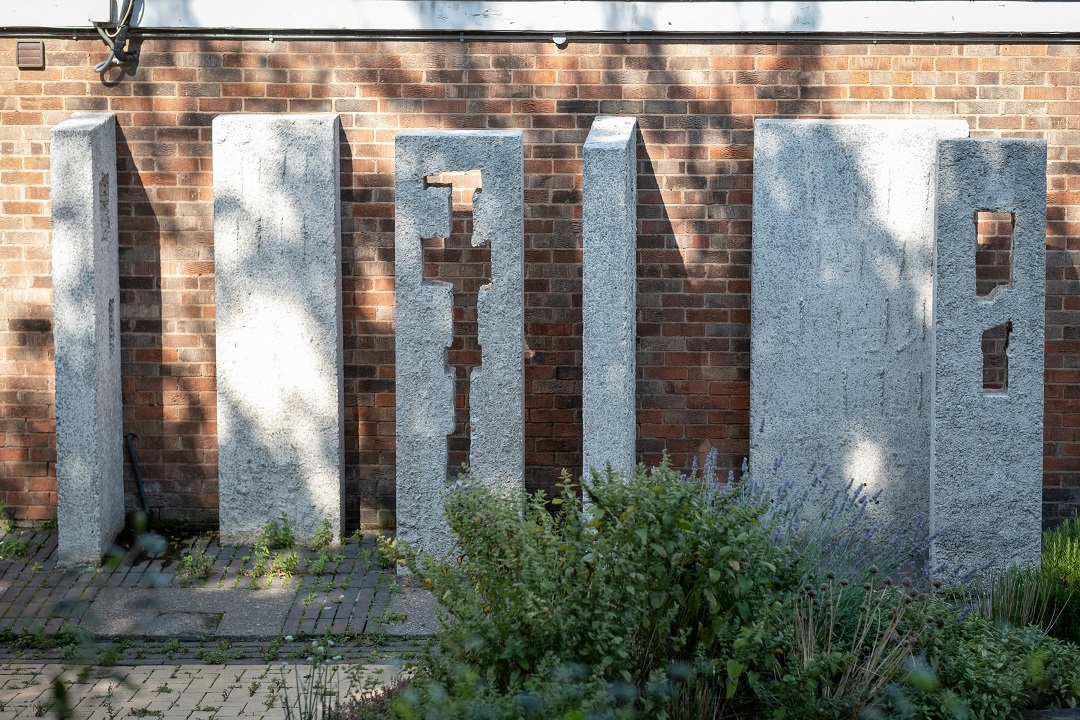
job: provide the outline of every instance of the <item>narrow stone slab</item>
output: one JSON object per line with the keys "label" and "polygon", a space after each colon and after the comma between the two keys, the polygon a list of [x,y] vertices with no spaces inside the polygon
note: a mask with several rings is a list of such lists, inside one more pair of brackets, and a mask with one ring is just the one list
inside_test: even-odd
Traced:
{"label": "narrow stone slab", "polygon": [[636,118],[597,116],[583,147],[583,285],[582,292],[583,348],[582,420],[583,426],[583,473],[587,476],[591,470],[603,471],[607,465],[618,472],[629,472],[635,464],[636,436],[636,267],[637,231],[636,223],[637,193],[636,149],[637,135]]}
{"label": "narrow stone slab", "polygon": [[441,557],[451,552],[452,544],[444,516],[441,493],[447,482],[447,437],[454,427],[454,379],[445,355],[453,340],[453,294],[449,283],[423,279],[423,239],[449,236],[451,221],[451,187],[426,185],[425,178],[447,172],[480,171],[482,190],[473,195],[473,246],[491,245],[491,283],[482,287],[478,295],[478,341],[482,349],[481,364],[470,376],[470,466],[477,479],[494,487],[522,487],[524,470],[524,204],[523,137],[521,131],[408,131],[396,135],[395,282],[397,441],[396,469],[397,537]]}
{"label": "narrow stone slab", "polygon": [[115,123],[113,114],[77,114],[51,131],[51,181],[56,411],[59,565],[97,564],[124,525],[123,456],[120,374],[119,287]]}
{"label": "narrow stone slab", "polygon": [[251,544],[268,521],[286,517],[299,538],[310,538],[325,518],[340,533],[343,460],[343,392],[339,148],[339,125],[337,115],[222,115],[213,121],[214,183],[220,526],[223,543]]}
{"label": "narrow stone slab", "polygon": [[835,474],[867,485],[868,492],[883,492],[873,512],[882,519],[928,512],[932,281],[935,170],[938,139],[967,136],[964,121],[893,121],[761,120],[755,124],[751,332],[751,472],[762,482],[779,482],[781,476],[797,483],[808,482],[815,470],[831,464]]}
{"label": "narrow stone slab", "polygon": [[[970,140],[942,141],[939,147],[934,305],[934,353],[931,488],[931,558],[943,576],[990,568],[1004,568],[1012,564],[1035,565],[1040,561],[1042,491],[1045,312],[1046,143],[1041,140]],[[976,295],[976,238],[975,213],[981,211],[1013,213],[1012,281],[983,298]],[[984,389],[982,337],[985,330],[1008,323],[1006,383],[1001,390]]]}

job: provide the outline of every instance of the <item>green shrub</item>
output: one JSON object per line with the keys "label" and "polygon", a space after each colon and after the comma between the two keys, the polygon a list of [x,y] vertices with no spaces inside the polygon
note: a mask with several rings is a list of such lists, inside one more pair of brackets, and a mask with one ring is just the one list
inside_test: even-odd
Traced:
{"label": "green shrub", "polygon": [[832,505],[810,502],[786,490],[717,482],[711,471],[680,476],[666,461],[651,471],[639,467],[629,479],[606,473],[583,484],[591,503],[587,507],[565,486],[553,516],[542,497],[488,490],[466,478],[444,497],[448,522],[457,542],[457,556],[441,563],[395,550],[444,608],[439,648],[392,704],[401,718],[644,718],[648,719],[934,717],[1004,718],[1030,707],[1071,705],[1079,693],[1076,647],[1048,637],[1038,626],[1021,627],[1033,614],[1030,602],[1011,603],[1021,610],[996,624],[965,605],[973,595],[936,596],[916,567],[925,543],[917,517],[908,527],[874,525],[865,514],[872,501],[853,486],[833,490],[823,481],[810,491],[831,499]]}
{"label": "green shrub", "polygon": [[1053,605],[1057,612],[1056,622],[1052,630],[1056,637],[1080,643],[1080,514],[1043,534],[1042,574]]}
{"label": "green shrub", "polygon": [[1022,708],[1075,707],[1080,699],[1080,666],[1076,661],[1078,648],[1046,635],[1036,626],[998,625],[974,612],[958,618],[939,605],[939,616],[920,644],[920,661],[902,685],[897,686],[879,708],[887,716],[930,720],[964,718],[990,720],[1014,718]]}
{"label": "green shrub", "polygon": [[569,490],[555,501],[563,509],[553,518],[540,495],[530,497],[487,490],[467,480],[445,495],[446,514],[462,555],[457,563],[412,562],[411,566],[444,606],[449,622],[440,637],[444,656],[454,670],[441,677],[460,693],[483,699],[550,695],[536,684],[572,670],[575,688],[558,701],[588,705],[615,687],[646,708],[661,704],[671,693],[658,691],[671,681],[672,667],[721,685],[720,698],[735,708],[749,700],[761,674],[774,674],[783,637],[778,628],[787,590],[798,585],[790,570],[796,563],[791,549],[772,543],[770,529],[758,522],[763,508],[739,501],[738,491],[709,496],[700,482],[687,482],[665,462],[649,473],[640,467],[628,481],[616,476],[595,477],[587,488],[592,503],[586,511]]}

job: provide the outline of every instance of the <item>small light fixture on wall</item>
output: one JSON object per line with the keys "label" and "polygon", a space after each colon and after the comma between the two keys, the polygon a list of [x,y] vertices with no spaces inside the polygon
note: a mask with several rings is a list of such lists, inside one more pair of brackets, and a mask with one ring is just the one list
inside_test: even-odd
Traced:
{"label": "small light fixture on wall", "polygon": [[45,57],[44,42],[41,40],[19,40],[17,43],[17,50],[16,54],[17,68],[21,70],[38,69],[44,69],[45,65]]}
{"label": "small light fixture on wall", "polygon": [[552,35],[552,40],[555,45],[561,49],[564,49],[567,45],[568,39],[565,33],[556,33]]}

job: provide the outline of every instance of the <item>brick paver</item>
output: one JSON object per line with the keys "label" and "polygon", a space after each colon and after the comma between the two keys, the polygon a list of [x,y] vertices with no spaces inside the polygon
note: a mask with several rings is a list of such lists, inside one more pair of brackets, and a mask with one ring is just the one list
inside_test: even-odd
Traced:
{"label": "brick paver", "polygon": [[[279,720],[285,717],[282,688],[295,700],[298,683],[309,679],[312,669],[307,664],[264,664],[217,666],[185,664],[104,668],[87,666],[73,667],[53,664],[8,662],[0,665],[0,720],[9,720],[56,715],[56,699],[53,684],[57,677],[63,682],[75,720],[114,720],[118,718],[141,717],[170,720],[242,718],[246,720]],[[329,679],[324,685],[342,699],[391,681],[401,672],[399,666],[388,664],[369,664],[361,666],[335,666],[329,670]]]}
{"label": "brick paver", "polygon": [[[110,607],[94,607],[98,597],[113,597],[130,587],[132,593],[148,593],[165,601],[173,594],[217,591],[251,592],[252,603],[275,593],[292,593],[280,632],[267,631],[256,637],[199,636],[153,637],[83,637],[82,645],[91,640],[94,653],[116,662],[137,664],[197,660],[225,643],[225,661],[264,661],[301,657],[304,653],[302,643],[314,636],[331,635],[348,639],[348,658],[362,660],[388,641],[385,631],[366,638],[400,589],[395,572],[376,563],[376,534],[350,540],[331,554],[336,556],[319,569],[316,551],[301,550],[296,571],[290,576],[264,577],[253,583],[250,572],[256,554],[251,547],[205,547],[212,570],[205,579],[194,579],[179,573],[178,548],[171,548],[167,560],[142,557],[90,568],[64,569],[56,568],[56,532],[24,529],[0,536],[0,540],[26,541],[26,552],[17,557],[0,557],[0,659],[67,660],[77,657],[89,662],[88,649],[74,642],[71,631],[88,636],[95,620],[108,615]],[[404,650],[411,648],[410,638],[390,638]]]}

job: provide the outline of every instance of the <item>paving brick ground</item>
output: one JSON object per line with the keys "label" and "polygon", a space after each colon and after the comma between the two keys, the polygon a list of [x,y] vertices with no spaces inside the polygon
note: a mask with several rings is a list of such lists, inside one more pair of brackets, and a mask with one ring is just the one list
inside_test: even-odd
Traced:
{"label": "paving brick ground", "polygon": [[172,547],[159,559],[130,552],[118,562],[77,569],[56,568],[56,531],[22,529],[0,536],[0,719],[55,716],[54,678],[63,680],[76,720],[110,720],[129,716],[175,720],[223,718],[283,719],[281,686],[295,693],[296,682],[309,672],[312,643],[334,642],[332,656],[338,661],[335,685],[340,697],[391,680],[417,653],[434,626],[423,590],[404,586],[394,571],[377,563],[374,534],[351,540],[327,554],[301,548],[291,574],[258,575],[259,553],[252,547],[220,547],[204,538],[193,541],[210,573],[205,577],[193,577],[183,571],[182,547]]}
{"label": "paving brick ground", "polygon": [[[116,599],[128,596],[160,599],[163,608],[181,607],[172,617],[162,609],[160,619],[177,623],[178,632],[165,634],[192,642],[204,636],[221,637],[215,631],[222,617],[194,618],[191,603],[203,602],[209,607],[226,597],[243,604],[285,597],[282,622],[227,635],[227,639],[261,639],[269,641],[284,636],[348,635],[358,638],[367,635],[397,635],[392,625],[395,598],[405,594],[394,571],[378,565],[374,533],[350,541],[320,558],[320,553],[306,548],[297,551],[296,565],[291,573],[258,575],[259,554],[251,547],[224,547],[198,540],[197,551],[210,571],[206,577],[194,577],[185,573],[176,547],[165,560],[142,556],[91,568],[63,569],[56,567],[56,532],[41,530],[20,530],[0,537],[0,584],[0,631],[11,646],[13,636],[40,635],[50,637],[75,628],[96,636],[128,636],[125,631],[109,632],[109,628],[124,627],[123,618],[110,617],[118,611]],[[189,631],[182,630],[185,622],[194,623]],[[25,543],[24,553],[11,553]],[[99,598],[108,598],[108,603],[95,603]],[[188,598],[187,605],[176,598]]]}
{"label": "paving brick ground", "polygon": [[[163,720],[206,720],[240,718],[247,720],[278,720],[285,717],[283,688],[288,688],[293,701],[298,680],[309,680],[311,669],[304,665],[256,664],[217,666],[181,664],[103,668],[98,667],[66,668],[55,664],[10,662],[0,665],[0,720],[37,717],[56,717],[57,703],[52,684],[57,677],[63,682],[74,717],[78,720],[110,720],[133,717],[159,718]],[[369,664],[361,666],[334,666],[325,685],[343,699],[394,680],[401,670],[395,664]]]}

